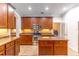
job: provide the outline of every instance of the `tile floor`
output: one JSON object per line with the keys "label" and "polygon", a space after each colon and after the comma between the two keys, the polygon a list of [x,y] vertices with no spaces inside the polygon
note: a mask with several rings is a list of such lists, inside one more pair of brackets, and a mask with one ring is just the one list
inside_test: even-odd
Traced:
{"label": "tile floor", "polygon": [[[19,56],[38,56],[38,46],[34,45],[21,45],[20,47],[20,51]],[[71,49],[69,47],[68,52],[68,56],[78,56],[79,54]]]}

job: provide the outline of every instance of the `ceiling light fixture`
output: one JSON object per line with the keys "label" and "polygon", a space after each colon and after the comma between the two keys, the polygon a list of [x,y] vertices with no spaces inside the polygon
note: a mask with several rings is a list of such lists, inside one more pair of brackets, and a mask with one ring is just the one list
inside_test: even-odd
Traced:
{"label": "ceiling light fixture", "polygon": [[49,8],[47,7],[45,8],[46,12]]}
{"label": "ceiling light fixture", "polygon": [[28,7],[28,10],[31,11],[33,9],[30,7]]}
{"label": "ceiling light fixture", "polygon": [[65,6],[63,9],[64,10],[66,10]]}

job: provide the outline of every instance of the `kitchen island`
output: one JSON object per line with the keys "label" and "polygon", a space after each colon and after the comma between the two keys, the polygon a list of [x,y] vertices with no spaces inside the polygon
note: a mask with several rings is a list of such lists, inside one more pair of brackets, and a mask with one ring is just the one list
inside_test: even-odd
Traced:
{"label": "kitchen island", "polygon": [[53,55],[67,55],[68,53],[68,40],[64,38],[60,37],[41,37],[38,42],[38,47],[39,55],[50,55],[48,56]]}

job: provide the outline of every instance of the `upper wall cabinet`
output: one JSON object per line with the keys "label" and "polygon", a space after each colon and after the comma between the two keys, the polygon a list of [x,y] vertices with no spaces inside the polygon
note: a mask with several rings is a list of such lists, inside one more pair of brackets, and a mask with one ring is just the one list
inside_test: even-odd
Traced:
{"label": "upper wall cabinet", "polygon": [[32,25],[35,24],[41,25],[41,17],[34,17],[36,18],[31,18],[31,21]]}
{"label": "upper wall cabinet", "polygon": [[52,29],[52,25],[53,21],[52,23],[52,17],[34,17],[36,18],[32,18],[32,22],[31,22],[33,26],[33,24],[37,24],[41,26],[41,29]]}
{"label": "upper wall cabinet", "polygon": [[31,18],[29,17],[22,17],[22,21],[21,19],[22,25],[22,29],[30,29],[32,27],[31,24]]}
{"label": "upper wall cabinet", "polygon": [[14,11],[12,7],[9,5],[8,6],[8,16],[7,14],[8,18],[8,27],[9,29],[13,29],[16,28],[16,19],[14,15]]}
{"label": "upper wall cabinet", "polygon": [[7,28],[7,5],[2,3],[0,3],[0,28]]}
{"label": "upper wall cabinet", "polygon": [[52,22],[52,17],[44,17],[46,18],[41,18],[42,22],[41,20],[41,25],[42,29],[52,29],[52,25],[53,21]]}
{"label": "upper wall cabinet", "polygon": [[11,29],[16,28],[16,19],[14,17],[14,12],[12,6],[9,4],[4,3],[0,3],[0,28],[4,28]]}
{"label": "upper wall cabinet", "polygon": [[45,18],[39,17],[33,17],[35,18],[29,17],[22,17],[22,29],[31,29],[33,25],[33,24],[37,24],[41,26],[41,29],[52,29],[52,25],[53,21],[52,23],[52,17],[43,17]]}

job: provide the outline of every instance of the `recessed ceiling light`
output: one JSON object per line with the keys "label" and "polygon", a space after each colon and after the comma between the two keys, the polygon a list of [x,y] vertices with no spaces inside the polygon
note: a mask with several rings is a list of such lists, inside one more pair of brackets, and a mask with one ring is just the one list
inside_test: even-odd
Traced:
{"label": "recessed ceiling light", "polygon": [[49,8],[47,7],[45,8],[46,12]]}
{"label": "recessed ceiling light", "polygon": [[33,9],[30,7],[28,7],[28,10],[31,11]]}
{"label": "recessed ceiling light", "polygon": [[63,9],[64,10],[66,10],[65,6]]}

